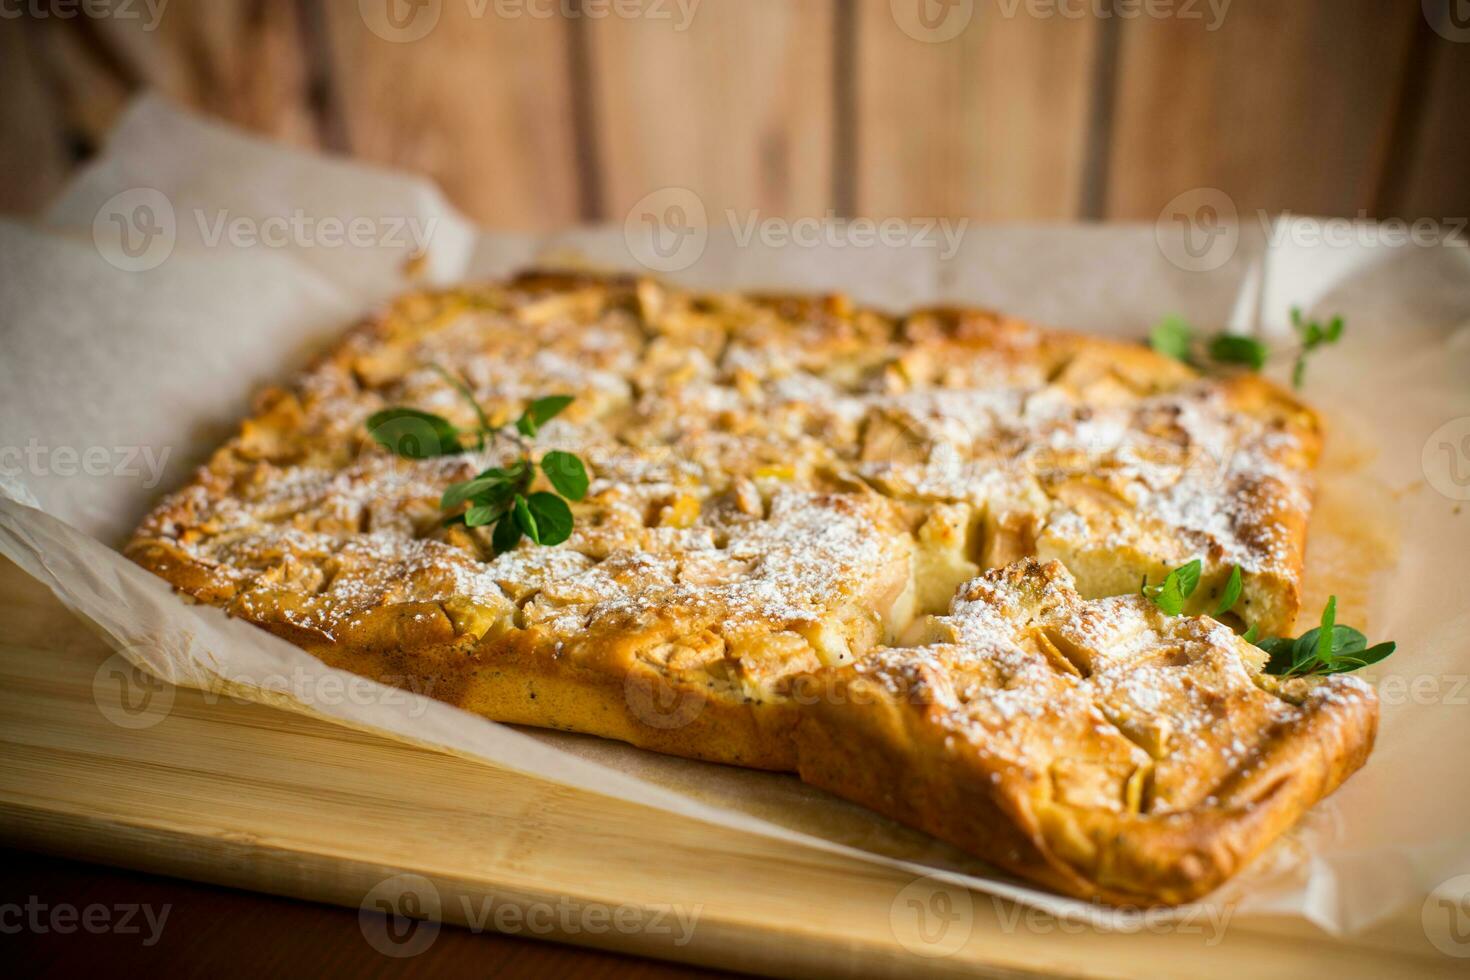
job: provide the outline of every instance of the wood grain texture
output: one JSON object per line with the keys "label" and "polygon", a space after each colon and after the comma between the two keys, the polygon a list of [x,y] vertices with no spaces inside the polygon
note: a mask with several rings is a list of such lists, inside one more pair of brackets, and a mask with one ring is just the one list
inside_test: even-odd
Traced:
{"label": "wood grain texture", "polygon": [[716,1],[692,5],[692,16],[681,30],[680,6],[670,1],[647,7],[670,14],[668,19],[611,17],[584,22],[589,40],[591,96],[595,123],[604,218],[620,222],[641,198],[666,186],[683,186],[701,197],[712,222],[727,209],[796,216],[822,214],[832,203],[833,20],[835,0],[744,0],[734,3]]}
{"label": "wood grain texture", "polygon": [[6,94],[0,101],[0,214],[29,214],[37,211],[59,190],[71,163],[67,157],[64,118],[43,70],[36,48],[36,24],[24,21],[0,31],[0,90]]}
{"label": "wood grain texture", "polygon": [[1232,197],[1244,220],[1257,209],[1351,216],[1372,208],[1392,130],[1401,70],[1420,14],[1419,3],[1376,0],[1235,0],[1212,31],[1213,16],[1202,3],[1198,19],[1140,17],[1121,24],[1116,112],[1109,159],[1105,217],[1152,221],[1171,198],[1192,188],[1216,187]]}
{"label": "wood grain texture", "polygon": [[138,932],[38,931],[0,932],[0,951],[12,976],[65,978],[95,975],[98,963],[106,963],[108,977],[382,977],[409,974],[443,980],[465,980],[572,977],[582,980],[677,980],[730,978],[730,974],[495,933],[474,933],[460,929],[441,929],[430,946],[409,960],[389,957],[368,944],[361,930],[358,910],[280,898],[0,848],[0,896],[34,898],[48,911],[63,907],[150,907],[161,927],[155,931],[143,914],[133,916]]}
{"label": "wood grain texture", "polygon": [[1032,17],[1021,7],[982,2],[951,6],[949,17],[973,15],[957,36],[945,41],[922,41],[904,31],[889,0],[857,0],[855,211],[873,217],[966,216],[982,220],[1065,219],[1078,217],[1086,152],[1089,94],[1098,27],[1096,17]]}
{"label": "wood grain texture", "polygon": [[1390,152],[1406,154],[1402,187],[1392,189],[1391,212],[1407,218],[1463,219],[1470,215],[1470,106],[1466,106],[1470,90],[1470,23],[1465,24],[1466,40],[1457,43],[1434,33],[1429,39],[1422,101],[1410,145],[1392,148]]}
{"label": "wood grain texture", "polygon": [[578,180],[566,19],[558,13],[559,5],[540,2],[500,6],[493,1],[432,0],[426,5],[391,4],[425,19],[400,36],[375,23],[389,38],[371,30],[357,3],[332,3],[322,8],[333,103],[340,108],[344,150],[360,158],[429,176],[471,219],[504,229],[546,229],[578,220]]}
{"label": "wood grain texture", "polygon": [[1105,935],[970,892],[949,893],[952,929],[915,950],[910,899],[939,906],[935,891],[902,872],[723,829],[301,716],[185,689],[167,689],[172,700],[143,727],[120,727],[107,720],[127,699],[136,716],[142,701],[103,669],[110,652],[51,596],[7,562],[0,562],[0,841],[13,846],[356,908],[376,885],[400,873],[428,878],[446,921],[466,924],[489,902],[525,910],[538,906],[585,908],[630,907],[635,917],[663,905],[698,913],[689,941],[676,944],[677,931],[564,928],[559,920],[535,937],[732,969],[783,975],[952,976],[1080,975],[1102,976],[1454,976],[1459,963],[1432,953],[1415,916],[1348,942],[1332,940],[1303,925],[1234,920],[1221,933],[1207,928]]}
{"label": "wood grain texture", "polygon": [[129,97],[141,88],[151,88],[185,106],[208,113],[264,135],[298,145],[316,145],[316,127],[308,95],[308,66],[301,42],[296,6],[293,0],[214,0],[208,3],[164,4],[155,20],[142,2],[123,8],[134,16],[52,19],[38,24],[69,123],[94,144],[99,144]]}

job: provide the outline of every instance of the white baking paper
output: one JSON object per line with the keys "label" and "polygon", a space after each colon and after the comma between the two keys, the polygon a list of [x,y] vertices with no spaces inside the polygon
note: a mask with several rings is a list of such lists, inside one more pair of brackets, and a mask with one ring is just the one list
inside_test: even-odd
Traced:
{"label": "white baking paper", "polygon": [[[643,220],[540,237],[493,234],[471,227],[426,181],[268,145],[145,97],[123,119],[102,158],[84,171],[40,221],[0,225],[0,550],[42,581],[133,661],[165,680],[277,704],[724,826],[927,874],[1105,927],[1128,925],[1137,915],[1061,898],[1006,879],[941,844],[782,776],[663,757],[600,739],[504,727],[427,698],[340,675],[286,642],[210,608],[186,603],[113,550],[162,493],[178,485],[245,413],[252,392],[291,373],[372,306],[409,285],[405,260],[427,246],[415,273],[430,284],[509,273],[538,259],[658,273],[705,286],[837,289],[891,308],[949,300],[985,305],[1066,328],[1139,337],[1164,313],[1277,337],[1292,306],[1349,317],[1344,342],[1313,359],[1307,392],[1335,424],[1320,508],[1338,512],[1338,527],[1313,532],[1314,567],[1377,638],[1396,638],[1401,651],[1370,674],[1384,702],[1379,745],[1370,763],[1273,850],[1209,901],[1240,916],[1299,916],[1335,933],[1359,930],[1417,904],[1438,884],[1470,867],[1470,604],[1466,600],[1470,483],[1470,261],[1463,247],[1401,243],[1365,224],[1343,244],[1316,243],[1246,218],[1235,251],[1208,271],[1192,271],[1150,226],[951,227],[953,250],[938,228],[895,245],[871,244],[853,229],[798,244],[760,233],[744,241],[752,214],[706,214],[696,258],[657,250]],[[651,199],[653,208],[685,203],[674,188]]]}

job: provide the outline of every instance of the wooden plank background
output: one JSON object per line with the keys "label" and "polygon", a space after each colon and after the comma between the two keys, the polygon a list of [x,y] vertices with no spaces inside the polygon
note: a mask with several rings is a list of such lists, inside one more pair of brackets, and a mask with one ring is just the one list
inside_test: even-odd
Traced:
{"label": "wooden plank background", "polygon": [[285,141],[413,170],[433,177],[465,212],[487,225],[544,230],[579,221],[621,221],[640,198],[667,185],[694,189],[712,214],[728,209],[782,216],[967,217],[976,220],[1153,220],[1166,201],[1196,186],[1224,189],[1241,210],[1445,219],[1470,215],[1470,129],[1463,100],[1470,89],[1470,26],[1450,0],[1164,0],[1174,16],[1138,16],[1139,0],[324,0],[166,0],[157,19],[137,0],[108,17],[46,16],[46,4],[0,26],[0,210],[20,214],[39,208],[100,143],[130,94],[149,86],[186,105]]}

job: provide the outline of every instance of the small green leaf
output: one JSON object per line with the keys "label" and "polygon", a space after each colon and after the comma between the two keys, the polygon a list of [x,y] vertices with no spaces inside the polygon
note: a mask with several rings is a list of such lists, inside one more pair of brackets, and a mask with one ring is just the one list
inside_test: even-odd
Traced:
{"label": "small green leaf", "polygon": [[511,513],[507,511],[499,518],[492,535],[492,546],[497,554],[505,553],[515,548],[522,536],[522,531]]}
{"label": "small green leaf", "polygon": [[514,496],[513,511],[515,522],[519,527],[534,543],[541,544],[540,532],[535,517],[531,511],[527,499],[519,493]]}
{"label": "small green leaf", "polygon": [[1256,645],[1268,653],[1268,662],[1265,668],[1266,673],[1277,675],[1284,675],[1290,672],[1292,665],[1292,653],[1294,646],[1294,641],[1286,638],[1276,637],[1267,637],[1256,641]]}
{"label": "small green leaf", "polygon": [[1299,308],[1293,308],[1291,312],[1291,322],[1293,328],[1300,338],[1302,346],[1293,364],[1292,379],[1293,387],[1301,388],[1304,380],[1308,354],[1319,347],[1337,343],[1343,334],[1345,326],[1343,318],[1339,315],[1332,318],[1325,327],[1317,320],[1305,320]]}
{"label": "small green leaf", "polygon": [[1220,601],[1213,615],[1217,618],[1230,611],[1239,599],[1242,591],[1243,583],[1240,566],[1234,565],[1231,572]]}
{"label": "small green leaf", "polygon": [[1390,641],[1368,647],[1366,637],[1357,629],[1335,623],[1336,601],[1334,596],[1329,598],[1321,618],[1321,625],[1294,639],[1271,638],[1257,641],[1257,645],[1270,654],[1266,673],[1287,676],[1324,675],[1347,672],[1381,661],[1395,651],[1397,645]]}
{"label": "small green leaf", "polygon": [[1336,597],[1334,595],[1329,597],[1322,615],[1319,633],[1315,647],[1315,659],[1324,666],[1329,666],[1332,662],[1334,650]]}
{"label": "small green leaf", "polygon": [[1243,335],[1221,333],[1214,336],[1210,342],[1208,351],[1212,359],[1218,362],[1244,365],[1255,371],[1261,370],[1265,365],[1269,351],[1265,344],[1255,338]]}
{"label": "small green leaf", "polygon": [[369,417],[366,424],[372,438],[402,458],[425,459],[460,452],[459,431],[452,423],[438,415],[410,408],[392,407],[378,412]]}
{"label": "small green leaf", "polygon": [[1251,624],[1242,637],[1247,643],[1256,644],[1258,635],[1258,626],[1255,624]]}
{"label": "small green leaf", "polygon": [[1171,574],[1178,575],[1180,584],[1180,590],[1184,598],[1191,596],[1197,588],[1201,578],[1202,566],[1201,560],[1196,559],[1176,569]]}
{"label": "small green leaf", "polygon": [[539,492],[530,495],[527,501],[527,506],[539,532],[538,544],[547,545],[555,545],[566,541],[570,536],[573,525],[573,516],[566,502],[555,494]]}
{"label": "small green leaf", "polygon": [[1152,329],[1149,339],[1150,345],[1155,351],[1186,363],[1190,361],[1194,331],[1188,322],[1178,315],[1168,315]]}
{"label": "small green leaf", "polygon": [[540,463],[541,468],[554,488],[569,500],[578,501],[585,497],[589,484],[589,478],[584,465],[580,458],[571,453],[560,451],[552,451],[545,454]]}
{"label": "small green leaf", "polygon": [[478,505],[470,508],[464,513],[466,526],[473,527],[485,526],[498,521],[508,510],[504,504],[496,504],[492,505]]}
{"label": "small green leaf", "polygon": [[1391,655],[1396,649],[1396,643],[1392,641],[1386,641],[1367,648],[1356,656],[1367,666],[1379,662]]}
{"label": "small green leaf", "polygon": [[1146,577],[1141,591],[1161,610],[1171,616],[1181,615],[1185,600],[1197,589],[1200,579],[1202,567],[1201,561],[1196,559],[1169,572],[1159,586],[1148,586]]}
{"label": "small green leaf", "polygon": [[441,496],[440,509],[449,510],[471,499],[483,503],[491,503],[502,498],[508,498],[510,492],[524,479],[528,472],[524,459],[503,468],[491,468],[484,471],[471,480],[453,484]]}
{"label": "small green leaf", "polygon": [[534,437],[545,424],[560,413],[575,400],[573,396],[560,395],[544,397],[534,400],[515,423],[517,430],[527,437]]}

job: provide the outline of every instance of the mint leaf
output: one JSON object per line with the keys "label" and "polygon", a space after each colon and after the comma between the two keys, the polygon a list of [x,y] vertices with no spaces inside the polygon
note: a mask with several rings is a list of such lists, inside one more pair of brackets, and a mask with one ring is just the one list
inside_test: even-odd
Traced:
{"label": "mint leaf", "polygon": [[517,430],[527,437],[534,437],[542,426],[559,414],[575,400],[573,396],[560,395],[545,397],[533,400],[515,424]]}
{"label": "mint leaf", "polygon": [[537,544],[541,544],[540,532],[535,518],[530,509],[528,500],[519,493],[514,496],[513,507],[514,520],[524,534]]}
{"label": "mint leaf", "polygon": [[1210,342],[1208,351],[1212,359],[1218,362],[1244,365],[1255,371],[1261,370],[1265,365],[1269,352],[1267,347],[1261,341],[1249,336],[1225,333],[1221,333],[1214,336]]}
{"label": "mint leaf", "polygon": [[1170,574],[1179,576],[1180,587],[1183,597],[1188,598],[1197,588],[1201,577],[1202,563],[1198,558],[1176,569]]}
{"label": "mint leaf", "polygon": [[589,478],[584,465],[580,458],[571,453],[560,451],[553,451],[545,454],[540,463],[541,468],[554,488],[563,496],[570,500],[579,501],[585,497],[589,484]]}
{"label": "mint leaf", "polygon": [[438,415],[410,408],[395,407],[382,410],[369,417],[366,424],[370,435],[374,440],[399,456],[410,459],[426,459],[460,452],[459,431],[452,423]]}
{"label": "mint leaf", "polygon": [[1194,332],[1189,323],[1178,315],[1169,315],[1159,322],[1150,333],[1149,344],[1157,352],[1187,363],[1191,360],[1191,354]]}
{"label": "mint leaf", "polygon": [[1265,673],[1283,676],[1325,675],[1352,671],[1382,661],[1396,650],[1396,644],[1390,640],[1368,648],[1366,637],[1356,629],[1335,623],[1336,601],[1335,596],[1329,598],[1322,615],[1320,625],[1294,640],[1273,637],[1257,641],[1256,645],[1267,651],[1269,655]]}
{"label": "mint leaf", "polygon": [[1171,616],[1177,616],[1185,610],[1185,599],[1190,597],[1200,585],[1200,560],[1196,558],[1165,575],[1164,580],[1156,585],[1148,585],[1148,580],[1145,576],[1142,592],[1159,608]]}
{"label": "mint leaf", "polygon": [[511,513],[508,511],[499,518],[492,535],[492,546],[497,554],[505,553],[515,548],[522,536],[522,531]]}
{"label": "mint leaf", "polygon": [[509,496],[504,491],[514,487],[524,476],[523,464],[517,463],[508,468],[495,468],[487,469],[473,479],[450,485],[441,497],[440,509],[448,510],[472,499],[488,504],[498,497]]}
{"label": "mint leaf", "polygon": [[1292,666],[1292,652],[1294,648],[1294,640],[1278,637],[1267,637],[1256,641],[1256,645],[1268,653],[1268,662],[1264,670],[1267,674],[1284,675],[1290,673]]}
{"label": "mint leaf", "polygon": [[1336,598],[1334,594],[1329,599],[1324,608],[1319,629],[1319,634],[1313,651],[1317,662],[1325,666],[1332,662],[1335,645],[1335,624]]}
{"label": "mint leaf", "polygon": [[1231,610],[1239,599],[1243,586],[1242,574],[1239,565],[1234,565],[1231,572],[1220,601],[1213,615],[1218,618]]}
{"label": "mint leaf", "polygon": [[1241,637],[1248,643],[1256,644],[1258,635],[1258,626],[1252,623]]}
{"label": "mint leaf", "polygon": [[540,536],[526,532],[541,545],[555,545],[566,541],[570,536],[573,526],[573,516],[566,502],[554,494],[544,492],[532,493],[526,500],[527,509]]}
{"label": "mint leaf", "polygon": [[470,527],[475,527],[488,525],[500,519],[508,511],[504,503],[493,505],[478,505],[470,508],[464,513],[465,524]]}
{"label": "mint leaf", "polygon": [[1162,611],[1171,616],[1176,616],[1182,613],[1185,601],[1197,588],[1201,577],[1202,562],[1196,559],[1169,572],[1162,583],[1156,586],[1148,586],[1146,579],[1141,591],[1147,597]]}

